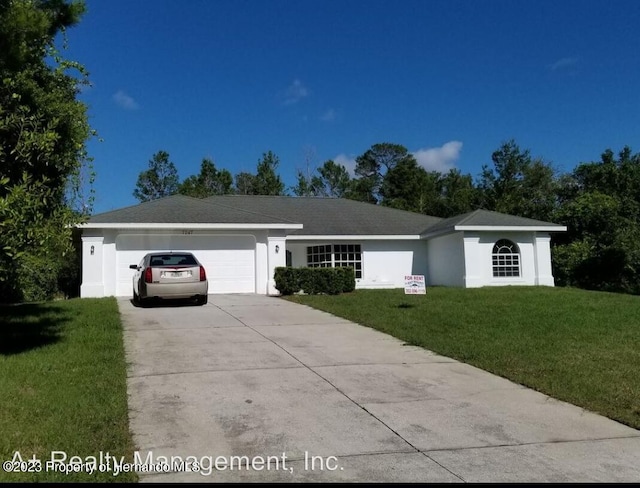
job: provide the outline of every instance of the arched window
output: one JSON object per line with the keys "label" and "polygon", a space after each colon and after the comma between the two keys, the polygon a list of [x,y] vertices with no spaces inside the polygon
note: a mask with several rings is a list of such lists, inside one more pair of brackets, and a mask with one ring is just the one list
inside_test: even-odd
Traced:
{"label": "arched window", "polygon": [[496,242],[493,248],[492,254],[493,276],[496,277],[520,277],[520,252],[517,244],[509,240],[501,239]]}

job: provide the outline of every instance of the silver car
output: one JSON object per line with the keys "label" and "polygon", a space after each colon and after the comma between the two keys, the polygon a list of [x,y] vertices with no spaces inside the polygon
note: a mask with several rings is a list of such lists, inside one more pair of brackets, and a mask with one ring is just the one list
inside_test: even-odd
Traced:
{"label": "silver car", "polygon": [[205,269],[191,252],[158,252],[146,254],[139,264],[129,266],[136,271],[133,277],[133,301],[142,304],[153,298],[172,299],[195,299],[200,306],[206,304],[208,299],[208,283]]}

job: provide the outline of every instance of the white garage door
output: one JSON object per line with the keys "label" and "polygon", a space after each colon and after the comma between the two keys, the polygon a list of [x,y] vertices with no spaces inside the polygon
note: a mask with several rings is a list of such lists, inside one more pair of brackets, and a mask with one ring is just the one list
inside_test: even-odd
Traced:
{"label": "white garage door", "polygon": [[194,235],[124,235],[117,236],[116,243],[117,266],[116,277],[116,296],[129,296],[132,292],[132,279],[134,270],[129,269],[129,264],[138,264],[147,252],[166,251],[188,251],[193,253],[206,269],[209,286],[209,293],[255,293],[255,240],[254,236]]}

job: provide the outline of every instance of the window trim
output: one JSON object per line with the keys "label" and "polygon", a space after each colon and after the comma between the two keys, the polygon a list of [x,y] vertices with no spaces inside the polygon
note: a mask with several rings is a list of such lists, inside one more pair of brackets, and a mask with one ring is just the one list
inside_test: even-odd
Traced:
{"label": "window trim", "polygon": [[[503,280],[514,279],[522,279],[522,266],[521,253],[518,244],[508,239],[497,239],[493,246],[491,256],[491,266],[493,279]],[[505,248],[512,252],[500,252]]]}
{"label": "window trim", "polygon": [[[346,267],[353,267],[357,281],[363,279],[364,275],[363,256],[362,245],[353,243],[332,243],[330,244],[318,244],[306,246],[306,255],[307,267],[323,267],[327,268]],[[314,262],[311,258],[315,255],[328,257],[330,255],[330,259],[319,260]],[[359,263],[359,270],[357,265]]]}

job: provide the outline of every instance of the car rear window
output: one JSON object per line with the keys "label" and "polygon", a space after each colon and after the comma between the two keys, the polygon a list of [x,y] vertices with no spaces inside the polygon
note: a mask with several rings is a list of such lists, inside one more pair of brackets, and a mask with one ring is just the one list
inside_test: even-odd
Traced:
{"label": "car rear window", "polygon": [[192,254],[167,254],[165,255],[155,255],[151,257],[150,266],[178,266],[180,265],[193,266],[197,265],[197,262]]}

